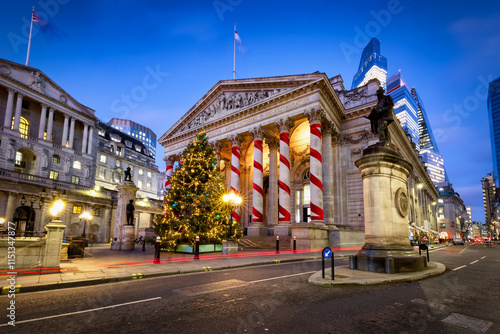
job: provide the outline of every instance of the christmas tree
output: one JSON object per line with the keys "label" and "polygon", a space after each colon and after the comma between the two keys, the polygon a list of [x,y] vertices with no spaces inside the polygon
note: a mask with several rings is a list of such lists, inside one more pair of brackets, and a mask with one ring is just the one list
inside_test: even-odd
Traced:
{"label": "christmas tree", "polygon": [[232,208],[223,203],[222,198],[226,190],[223,180],[219,171],[218,161],[212,144],[208,142],[206,134],[203,129],[195,140],[191,142],[181,156],[180,164],[169,178],[171,188],[167,190],[164,202],[164,214],[158,216],[153,224],[156,234],[162,238],[162,245],[174,250],[178,244],[189,244],[194,245],[196,236],[200,236],[200,244],[220,243],[228,238],[237,239],[241,237],[239,222],[230,219]]}

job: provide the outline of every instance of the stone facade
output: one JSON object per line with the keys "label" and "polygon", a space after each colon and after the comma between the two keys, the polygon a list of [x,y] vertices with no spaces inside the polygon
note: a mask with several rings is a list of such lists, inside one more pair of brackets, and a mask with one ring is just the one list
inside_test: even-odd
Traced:
{"label": "stone facade", "polygon": [[[187,145],[203,127],[220,155],[220,171],[225,176],[227,188],[238,192],[243,198],[243,204],[237,213],[243,226],[251,234],[269,234],[291,236],[293,230],[300,234],[300,243],[305,248],[327,246],[362,245],[364,240],[359,234],[364,231],[363,186],[359,169],[353,163],[360,158],[364,149],[379,140],[370,132],[370,122],[362,116],[367,116],[375,105],[377,100],[376,94],[379,84],[377,80],[371,80],[365,85],[352,90],[345,90],[340,76],[328,79],[323,72],[303,75],[220,81],[158,140],[165,148],[165,159],[172,167]],[[408,186],[408,194],[412,194],[411,186],[422,185],[418,199],[409,195],[414,206],[410,207],[411,217],[419,217],[414,222],[423,226],[426,219],[434,228],[436,221],[431,204],[437,197],[437,193],[419,159],[414,146],[396,121],[390,127],[391,137],[405,159],[414,166]],[[256,190],[262,186],[262,192]]]}

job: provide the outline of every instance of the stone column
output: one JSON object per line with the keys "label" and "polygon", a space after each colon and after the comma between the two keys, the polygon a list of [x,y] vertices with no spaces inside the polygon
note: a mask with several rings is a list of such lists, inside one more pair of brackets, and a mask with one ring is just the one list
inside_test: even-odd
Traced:
{"label": "stone column", "polygon": [[363,157],[354,162],[360,170],[363,182],[363,190],[365,225],[365,243],[357,256],[357,269],[379,272],[395,273],[422,270],[426,265],[425,257],[421,256],[412,247],[409,240],[408,217],[409,205],[407,187],[408,176],[414,167],[403,158],[394,145],[387,143],[380,142],[366,148],[363,152]]}
{"label": "stone column", "polygon": [[264,226],[263,217],[264,202],[263,199],[264,194],[263,191],[263,131],[261,127],[257,127],[250,131],[254,136],[254,152],[253,175],[253,191],[252,202],[253,206],[252,211],[252,223],[246,233],[251,236],[267,235],[267,227]]}
{"label": "stone column", "polygon": [[63,234],[66,227],[62,221],[58,219],[50,221],[45,227],[47,234],[45,241],[45,244],[43,252],[42,265],[43,268],[54,267],[59,267],[60,263],[62,243]]}
{"label": "stone column", "polygon": [[332,228],[336,228],[334,224],[333,181],[333,162],[332,139],[332,131],[336,132],[335,125],[331,122],[325,122],[323,125],[323,130],[322,153],[324,164],[323,162],[322,167],[324,189],[323,193],[324,215],[325,224]]}
{"label": "stone column", "polygon": [[4,121],[4,128],[6,129],[10,129],[12,124],[12,119],[13,107],[15,91],[9,88],[7,88],[8,92],[8,95],[6,107],[6,111]]}
{"label": "stone column", "polygon": [[294,124],[293,120],[286,118],[275,123],[279,126],[280,138],[279,150],[280,154],[279,173],[279,218],[278,216],[279,225],[284,225],[287,229],[291,222],[292,205],[291,201],[290,178],[290,130]]}
{"label": "stone column", "polygon": [[93,135],[93,131],[94,127],[90,126],[89,125],[88,141],[87,150],[87,154],[91,155],[92,153]]}
{"label": "stone column", "polygon": [[66,148],[68,133],[69,115],[65,114],[64,117],[63,133],[62,135],[61,146]]}
{"label": "stone column", "polygon": [[[278,148],[279,144],[277,139],[273,137],[273,138],[266,139],[269,149],[269,197],[268,214],[267,214],[269,226],[276,226],[278,222]],[[287,230],[282,232],[288,232],[288,228]],[[276,227],[275,232],[276,234]]]}
{"label": "stone column", "polygon": [[44,136],[45,128],[46,124],[47,112],[47,107],[49,107],[45,104],[42,104],[41,114],[39,126],[38,135],[38,139],[43,140]]}
{"label": "stone column", "polygon": [[171,187],[169,179],[171,175],[173,175],[174,172],[173,167],[175,160],[173,156],[167,156],[169,157],[165,157],[164,160],[166,163],[166,171],[165,176],[166,174],[165,191],[166,191]]}
{"label": "stone column", "polygon": [[74,136],[75,122],[76,121],[74,117],[72,117],[71,120],[70,124],[69,141],[69,148],[72,149],[73,149],[74,140]]}
{"label": "stone column", "polygon": [[116,214],[116,220],[115,229],[111,246],[111,250],[129,250],[134,249],[135,231],[134,225],[127,225],[127,220],[126,207],[130,200],[136,200],[136,193],[138,189],[132,181],[124,181],[123,184],[116,186],[118,193],[118,198]]}
{"label": "stone column", "polygon": [[6,207],[5,218],[7,222],[13,222],[13,219],[14,211],[18,204],[17,197],[18,193],[16,192],[8,192],[8,196],[7,203]]}
{"label": "stone column", "polygon": [[[242,139],[238,135],[234,135],[227,139],[231,140],[232,147],[231,170],[231,174],[230,183],[231,189],[235,194],[239,194],[240,188],[240,147]],[[239,210],[240,209],[236,209],[232,215],[234,220],[240,221]]]}
{"label": "stone column", "polygon": [[310,110],[306,114],[310,124],[310,184],[311,200],[310,204],[311,210],[311,223],[320,226],[324,226],[323,205],[323,198],[322,155],[321,121],[324,114],[320,108]]}
{"label": "stone column", "polygon": [[47,129],[47,141],[51,142],[53,125],[54,111],[55,110],[51,107],[49,107],[49,113]]}
{"label": "stone column", "polygon": [[82,148],[81,153],[86,153],[87,149],[88,135],[88,130],[89,126],[88,124],[84,124],[84,130],[82,144]]}
{"label": "stone column", "polygon": [[[22,94],[18,93],[17,96],[14,121],[14,126],[13,130],[18,131],[19,131],[20,118],[21,116],[23,96]],[[10,129],[10,124],[9,127]]]}

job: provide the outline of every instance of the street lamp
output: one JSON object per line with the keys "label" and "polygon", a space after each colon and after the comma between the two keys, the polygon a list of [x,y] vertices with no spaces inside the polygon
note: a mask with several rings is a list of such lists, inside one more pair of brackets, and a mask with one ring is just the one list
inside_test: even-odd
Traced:
{"label": "street lamp", "polygon": [[63,201],[59,199],[60,200],[55,201],[50,209],[50,212],[54,220],[59,218],[58,215],[63,209],[65,205]]}
{"label": "street lamp", "polygon": [[231,209],[229,232],[228,240],[232,239],[232,231],[233,217],[233,213],[235,210],[237,206],[241,205],[242,201],[242,198],[238,195],[233,192],[235,191],[231,191],[229,194],[225,194],[222,199]]}
{"label": "street lamp", "polygon": [[92,217],[89,212],[85,211],[79,217],[79,218],[84,220],[84,226],[82,236],[85,237],[86,237],[86,226],[88,221],[92,219]]}

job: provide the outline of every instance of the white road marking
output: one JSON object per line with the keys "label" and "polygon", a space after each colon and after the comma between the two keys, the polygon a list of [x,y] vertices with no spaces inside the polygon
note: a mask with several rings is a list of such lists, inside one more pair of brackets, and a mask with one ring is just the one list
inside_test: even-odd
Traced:
{"label": "white road marking", "polygon": [[463,268],[467,266],[465,265],[452,269],[455,271]]}
{"label": "white road marking", "polygon": [[473,264],[479,261],[480,260],[476,260],[472,262],[469,264]]}
{"label": "white road marking", "polygon": [[306,272],[295,274],[288,275],[276,277],[269,278],[258,280],[247,282],[250,283],[254,283],[266,281],[273,280],[277,279],[290,277],[297,276],[301,275],[308,274],[316,273],[318,271],[309,271],[311,272]]}
{"label": "white road marking", "polygon": [[[73,312],[57,315],[44,317],[20,321],[15,321],[16,325],[18,324],[37,321],[55,318],[72,315],[80,314],[84,313],[97,311],[107,309],[123,306],[139,303],[151,301],[160,299],[163,297],[157,297],[148,299],[141,300],[113,305],[102,307],[91,309],[81,311]],[[0,327],[7,326],[9,325],[7,324],[0,324]]]}
{"label": "white road marking", "polygon": [[485,257],[487,256],[483,256],[483,257],[480,258],[482,259],[487,258]]}

